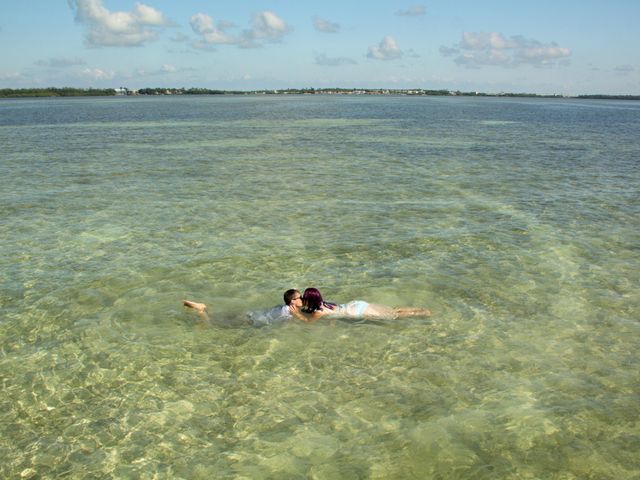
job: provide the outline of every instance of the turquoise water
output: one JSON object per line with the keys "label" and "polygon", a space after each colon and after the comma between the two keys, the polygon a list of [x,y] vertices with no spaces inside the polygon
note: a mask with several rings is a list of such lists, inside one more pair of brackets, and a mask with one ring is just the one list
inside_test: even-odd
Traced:
{"label": "turquoise water", "polygon": [[[629,479],[640,477],[640,233],[640,103],[530,99],[290,96],[250,96],[11,100],[0,102],[0,461],[1,478],[243,478],[386,479],[390,478]],[[310,326],[293,323],[258,329],[238,324],[245,311],[279,304],[283,290],[316,286],[334,302],[362,299],[390,305],[430,307],[433,317],[370,323],[322,322]],[[214,314],[208,327],[180,305],[183,297],[206,302]]]}

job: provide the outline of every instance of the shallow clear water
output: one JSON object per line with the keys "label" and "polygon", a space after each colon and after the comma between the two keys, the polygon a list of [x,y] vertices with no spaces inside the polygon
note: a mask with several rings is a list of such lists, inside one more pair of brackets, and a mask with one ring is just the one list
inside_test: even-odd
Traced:
{"label": "shallow clear water", "polygon": [[[640,281],[640,103],[572,100],[376,97],[248,96],[18,100],[0,101],[0,249],[0,475],[4,478],[345,478],[495,478],[622,479],[640,476]],[[259,329],[237,325],[244,311],[279,304],[283,290],[317,285],[330,300],[342,302],[358,298],[384,304],[432,308],[433,317],[370,323],[287,324]],[[184,297],[206,302],[214,312],[211,326],[205,326],[179,303]]]}

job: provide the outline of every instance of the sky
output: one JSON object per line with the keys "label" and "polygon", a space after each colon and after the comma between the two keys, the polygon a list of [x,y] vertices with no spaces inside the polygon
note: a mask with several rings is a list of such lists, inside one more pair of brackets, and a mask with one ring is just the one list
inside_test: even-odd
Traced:
{"label": "sky", "polygon": [[611,94],[640,95],[640,0],[432,0],[423,2],[379,0],[360,1],[344,0],[303,1],[285,0],[0,0],[0,88],[65,87],[126,88],[163,87],[239,90],[303,88],[363,88],[442,89],[493,93],[518,92],[545,94]]}

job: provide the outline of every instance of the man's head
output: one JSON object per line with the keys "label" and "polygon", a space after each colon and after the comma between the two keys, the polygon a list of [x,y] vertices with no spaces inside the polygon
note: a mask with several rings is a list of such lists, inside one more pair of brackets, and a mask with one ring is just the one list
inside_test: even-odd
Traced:
{"label": "man's head", "polygon": [[294,289],[290,289],[285,292],[283,296],[284,302],[286,306],[293,305],[302,306],[302,295],[298,290]]}

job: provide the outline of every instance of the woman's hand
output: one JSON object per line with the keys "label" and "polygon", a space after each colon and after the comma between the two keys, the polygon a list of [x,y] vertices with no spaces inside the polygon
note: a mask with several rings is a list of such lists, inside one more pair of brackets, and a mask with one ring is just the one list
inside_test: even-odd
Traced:
{"label": "woman's hand", "polygon": [[306,323],[310,323],[310,319],[302,313],[302,311],[300,307],[296,305],[292,304],[288,305],[289,312],[295,317],[300,320]]}

